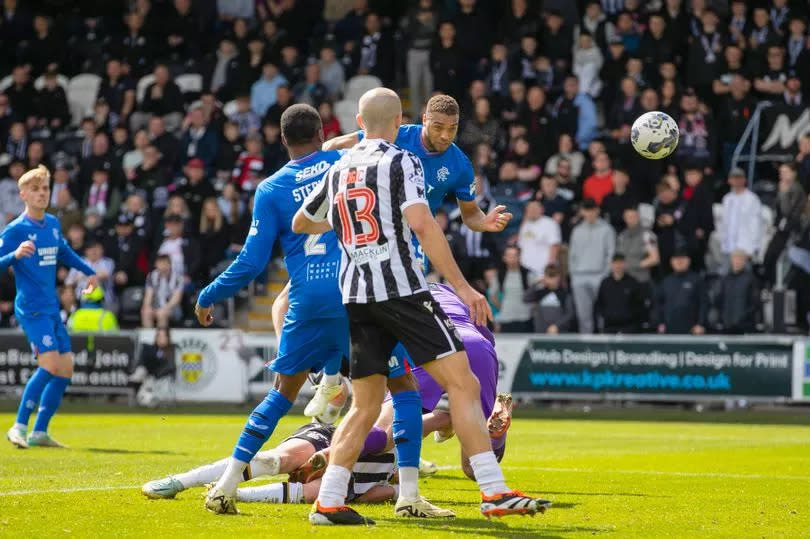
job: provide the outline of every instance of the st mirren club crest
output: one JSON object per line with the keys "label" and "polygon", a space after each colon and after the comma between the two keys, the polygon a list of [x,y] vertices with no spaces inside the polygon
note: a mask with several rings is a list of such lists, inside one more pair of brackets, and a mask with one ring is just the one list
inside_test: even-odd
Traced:
{"label": "st mirren club crest", "polygon": [[197,338],[189,337],[181,340],[178,345],[179,358],[178,373],[178,382],[190,388],[199,389],[205,387],[213,378],[216,368],[212,350],[205,341]]}

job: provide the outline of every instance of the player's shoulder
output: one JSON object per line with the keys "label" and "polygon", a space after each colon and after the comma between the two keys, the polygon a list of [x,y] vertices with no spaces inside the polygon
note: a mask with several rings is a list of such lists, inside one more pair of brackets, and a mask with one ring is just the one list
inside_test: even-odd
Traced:
{"label": "player's shoulder", "polygon": [[413,139],[421,136],[422,126],[421,124],[404,124],[399,127],[399,129],[397,137],[397,141],[399,144],[400,140],[404,143],[412,141]]}
{"label": "player's shoulder", "polygon": [[452,143],[448,149],[445,153],[448,158],[453,161],[461,168],[468,168],[472,171],[472,165],[471,161],[464,151],[455,143]]}
{"label": "player's shoulder", "polygon": [[8,223],[2,232],[10,232],[17,228],[19,228],[25,224],[24,214],[21,214]]}

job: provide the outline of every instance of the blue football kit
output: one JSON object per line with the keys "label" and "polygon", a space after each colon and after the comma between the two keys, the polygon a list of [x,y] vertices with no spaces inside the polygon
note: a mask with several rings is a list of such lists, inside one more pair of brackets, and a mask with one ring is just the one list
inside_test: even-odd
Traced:
{"label": "blue football kit", "polygon": [[[59,315],[60,305],[56,290],[56,277],[58,262],[89,275],[95,275],[95,271],[71,248],[63,236],[58,218],[48,213],[42,221],[36,221],[23,213],[5,227],[0,238],[0,270],[5,271],[10,265],[14,268],[16,289],[15,314],[35,354],[55,351],[66,353],[71,351],[69,336]],[[36,247],[33,256],[16,259],[14,254],[18,246],[25,241],[32,241]]]}
{"label": "blue football kit", "polygon": [[[423,125],[405,124],[400,127],[395,144],[419,157],[423,166],[428,204],[434,215],[442,205],[448,194],[452,193],[460,201],[475,201],[475,179],[472,164],[464,152],[454,143],[444,152],[429,152],[425,147],[421,137]],[[402,345],[398,344],[394,350],[390,365],[392,378],[400,376],[410,371],[410,361]],[[430,268],[429,262],[415,235],[412,238],[417,255],[426,271]],[[360,130],[357,137],[362,140],[364,133]]]}
{"label": "blue football kit", "polygon": [[342,153],[337,151],[322,152],[317,151],[296,160],[292,160],[260,184],[256,191],[252,223],[244,247],[234,262],[199,294],[199,306],[206,307],[231,296],[246,285],[267,266],[275,241],[279,237],[285,256],[284,260],[290,277],[289,306],[285,319],[277,357],[269,366],[273,371],[289,375],[308,370],[318,371],[325,367],[328,372],[337,372],[344,357],[348,358],[348,322],[339,289],[336,285],[341,255],[334,232],[314,235],[294,234],[291,229],[292,219],[307,195]]}

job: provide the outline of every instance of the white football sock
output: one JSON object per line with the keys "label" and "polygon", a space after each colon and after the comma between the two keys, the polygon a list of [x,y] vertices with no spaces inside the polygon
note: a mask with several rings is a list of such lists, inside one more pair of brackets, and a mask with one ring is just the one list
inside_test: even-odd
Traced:
{"label": "white football sock", "polygon": [[351,478],[351,471],[341,466],[329,464],[323,476],[317,500],[324,507],[336,507],[344,505],[348,490],[348,485]]}
{"label": "white football sock", "polygon": [[303,503],[303,485],[300,483],[291,483],[283,482],[281,483],[275,483],[253,487],[242,488],[237,490],[237,501],[242,502],[290,503]]}
{"label": "white football sock", "polygon": [[249,474],[246,478],[252,478],[264,476],[273,476],[280,473],[281,459],[277,457],[274,453],[268,452],[259,452],[248,465]]}
{"label": "white football sock", "polygon": [[237,486],[243,479],[243,473],[248,464],[232,457],[229,457],[225,471],[215,486],[227,494],[231,494],[235,493]]}
{"label": "white football sock", "polygon": [[341,381],[341,377],[340,372],[332,375],[324,374],[321,383],[325,385],[331,385],[329,386],[339,385]]}
{"label": "white football sock", "polygon": [[494,452],[490,450],[470,457],[470,464],[477,482],[482,493],[487,496],[491,496],[497,494],[508,491],[508,487],[506,486],[505,479]]}
{"label": "white football sock", "polygon": [[229,458],[225,458],[210,464],[199,467],[184,473],[178,474],[174,476],[186,489],[200,486],[217,481],[226,470]]}
{"label": "white football sock", "polygon": [[418,473],[418,467],[401,467],[399,471],[400,497],[407,500],[415,500],[419,498]]}

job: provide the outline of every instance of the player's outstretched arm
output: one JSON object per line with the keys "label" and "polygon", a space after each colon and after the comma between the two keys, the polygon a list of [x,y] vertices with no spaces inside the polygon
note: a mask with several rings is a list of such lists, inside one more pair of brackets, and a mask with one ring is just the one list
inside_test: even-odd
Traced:
{"label": "player's outstretched arm", "polygon": [[499,205],[495,207],[486,214],[484,214],[475,201],[469,201],[457,200],[461,214],[462,220],[467,227],[474,231],[483,232],[502,232],[514,216],[510,213],[505,211],[507,206]]}
{"label": "player's outstretched arm", "polygon": [[292,232],[299,234],[322,234],[332,229],[327,221],[316,221],[306,214],[303,208],[298,210],[293,219],[292,226]]}
{"label": "player's outstretched arm", "polygon": [[75,269],[87,276],[95,276],[96,274],[95,270],[86,263],[70,246],[64,238],[60,239],[59,246],[57,255],[57,259],[68,267]]}
{"label": "player's outstretched arm", "polygon": [[323,143],[322,148],[323,151],[330,151],[351,148],[359,142],[358,132],[355,132],[335,137]]}
{"label": "player's outstretched arm", "polygon": [[453,257],[445,236],[440,227],[431,214],[427,204],[410,204],[402,211],[409,225],[417,236],[422,247],[428,258],[442,276],[444,276],[462,300],[469,308],[474,322],[478,325],[486,325],[488,320],[492,320],[492,313],[488,303],[483,295],[474,290],[466,280]]}
{"label": "player's outstretched arm", "polygon": [[236,259],[211,283],[203,289],[198,298],[197,307],[198,318],[203,314],[201,324],[205,319],[210,325],[210,309],[213,304],[233,296],[236,292],[248,284],[267,266],[278,231],[277,221],[272,206],[271,192],[267,190],[258,190],[254,203],[253,220],[244,245]]}

